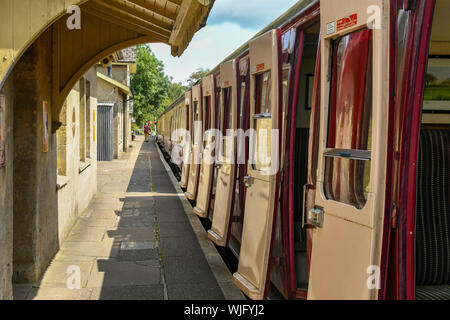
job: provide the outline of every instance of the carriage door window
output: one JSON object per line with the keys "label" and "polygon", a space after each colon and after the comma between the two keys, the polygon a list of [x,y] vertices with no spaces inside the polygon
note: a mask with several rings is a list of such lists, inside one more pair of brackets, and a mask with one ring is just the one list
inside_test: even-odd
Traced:
{"label": "carriage door window", "polygon": [[282,157],[281,162],[281,169],[283,169],[284,165],[286,142],[287,117],[288,103],[289,96],[290,74],[290,66],[286,64],[283,68],[282,75],[282,91],[283,89],[282,96],[283,101],[282,118],[283,123],[282,126],[282,146],[281,153]]}
{"label": "carriage door window", "polygon": [[245,110],[246,92],[246,84],[245,79],[244,77],[241,83],[240,103],[239,116],[239,123],[238,128],[243,129],[244,127],[244,114]]}
{"label": "carriage door window", "polygon": [[232,151],[231,149],[231,143],[233,140],[233,133],[231,133],[231,138],[228,137],[229,132],[227,131],[233,128],[232,118],[233,114],[231,104],[232,106],[232,87],[228,87],[223,89],[222,101],[224,113],[223,135],[223,140],[222,155],[225,163],[231,164]]}
{"label": "carriage door window", "polygon": [[328,126],[328,138],[327,147],[324,154],[325,158],[325,194],[328,199],[338,201],[362,209],[366,204],[369,191],[371,156],[372,91],[372,30],[365,29],[345,36],[334,41],[332,59],[332,74]]}
{"label": "carriage door window", "polygon": [[204,148],[206,148],[211,142],[211,135],[209,130],[211,130],[211,96],[207,96],[205,97],[204,98],[204,115],[205,119],[204,123],[205,125],[204,129],[205,131]]}
{"label": "carriage door window", "polygon": [[194,123],[193,121],[194,129],[194,145],[198,145],[199,137],[199,130],[200,130],[199,126],[200,118],[199,109],[199,105],[198,101],[195,101],[194,104]]}
{"label": "carriage door window", "polygon": [[256,137],[253,139],[254,143],[252,157],[252,169],[258,171],[264,171],[271,167],[271,131],[272,127],[271,102],[271,98],[270,94],[271,90],[271,72],[267,70],[267,72],[255,75],[255,107],[253,119],[256,132]]}

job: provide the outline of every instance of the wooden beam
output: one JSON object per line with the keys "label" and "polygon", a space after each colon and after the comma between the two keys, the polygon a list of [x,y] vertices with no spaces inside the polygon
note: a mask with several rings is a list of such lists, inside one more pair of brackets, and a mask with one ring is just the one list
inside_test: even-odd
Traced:
{"label": "wooden beam", "polygon": [[146,21],[154,21],[158,22],[157,25],[162,27],[170,31],[171,31],[174,23],[174,20],[168,18],[147,9],[125,0],[100,0],[106,3],[132,15],[136,16]]}
{"label": "wooden beam", "polygon": [[95,4],[102,6],[104,11],[110,11],[116,15],[124,17],[131,19],[137,22],[141,20],[143,24],[152,25],[156,32],[163,34],[166,32],[170,34],[172,32],[172,28],[173,24],[168,22],[157,19],[154,15],[150,16],[143,14],[136,15],[137,12],[131,13],[125,11],[121,8],[114,5],[116,4],[120,4],[124,1],[102,0],[91,0],[90,3]]}
{"label": "wooden beam", "polygon": [[106,21],[119,25],[128,29],[133,30],[144,35],[150,36],[161,42],[168,43],[169,36],[155,31],[152,26],[148,27],[140,22],[136,22],[131,19],[127,19],[126,17],[118,16],[108,11],[105,11],[103,7],[99,6],[92,2],[89,2],[85,7],[88,12]]}
{"label": "wooden beam", "polygon": [[176,6],[181,6],[181,5],[183,1],[184,0],[167,0],[167,2],[169,2],[178,5]]}
{"label": "wooden beam", "polygon": [[166,2],[166,6],[160,5],[162,3],[157,1],[141,0],[126,0],[129,2],[146,9],[154,12],[171,20],[175,21],[177,17],[179,10],[179,6],[170,2]]}
{"label": "wooden beam", "polygon": [[174,26],[172,34],[169,41],[172,46],[172,55],[177,56],[181,55],[185,48],[183,48],[184,44],[183,42],[189,43],[190,39],[186,39],[190,33],[194,34],[197,30],[188,30],[198,27],[194,25],[196,21],[197,15],[198,10],[200,6],[199,2],[196,0],[184,0],[180,9],[180,11]]}

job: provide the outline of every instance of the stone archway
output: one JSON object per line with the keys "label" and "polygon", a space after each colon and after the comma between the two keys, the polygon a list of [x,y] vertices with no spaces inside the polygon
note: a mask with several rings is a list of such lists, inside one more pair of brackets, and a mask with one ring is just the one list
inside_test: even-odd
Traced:
{"label": "stone archway", "polygon": [[[36,282],[58,249],[59,243],[56,225],[58,217],[55,192],[57,164],[56,136],[53,131],[48,143],[48,152],[42,152],[43,129],[42,106],[48,104],[50,111],[50,120],[57,119],[66,97],[76,82],[90,67],[109,54],[135,44],[153,42],[163,42],[172,46],[172,53],[176,56],[181,55],[196,31],[204,24],[213,2],[194,0],[156,0],[152,6],[149,2],[138,0],[114,1],[108,0],[69,1],[49,0],[32,0],[20,1],[8,0],[1,3],[0,19],[9,31],[7,38],[0,37],[0,93],[6,97],[4,116],[7,120],[4,132],[6,147],[6,166],[0,170],[0,299],[12,298],[12,277],[17,282]],[[72,4],[80,5],[82,17],[81,30],[71,30],[66,27],[67,9]]]}

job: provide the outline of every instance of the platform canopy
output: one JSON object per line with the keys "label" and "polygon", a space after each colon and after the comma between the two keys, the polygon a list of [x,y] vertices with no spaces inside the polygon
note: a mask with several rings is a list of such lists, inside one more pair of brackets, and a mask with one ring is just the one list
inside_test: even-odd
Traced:
{"label": "platform canopy", "polygon": [[[16,63],[27,49],[35,42],[37,38],[52,26],[58,30],[60,42],[64,45],[64,40],[78,42],[82,47],[77,51],[81,56],[75,67],[80,67],[81,63],[87,61],[85,55],[93,56],[97,53],[121,49],[120,43],[127,45],[134,45],[138,42],[161,42],[171,46],[172,55],[178,57],[184,52],[196,32],[204,26],[215,0],[19,0],[0,0],[0,7],[0,82],[0,88]],[[68,19],[73,11],[73,6],[80,8],[81,22],[81,30],[68,30],[65,26]],[[69,50],[74,51],[75,47]]]}
{"label": "platform canopy", "polygon": [[85,7],[88,12],[122,25],[127,28],[148,36],[157,36],[163,42],[171,45],[173,56],[180,56],[185,50],[195,33],[206,24],[206,20],[214,2],[213,0],[91,0],[86,3]]}

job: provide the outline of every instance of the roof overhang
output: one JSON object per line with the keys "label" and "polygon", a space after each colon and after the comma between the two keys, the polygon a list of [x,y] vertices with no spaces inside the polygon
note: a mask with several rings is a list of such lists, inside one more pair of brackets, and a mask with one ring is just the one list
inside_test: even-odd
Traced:
{"label": "roof overhang", "polygon": [[99,72],[97,72],[97,77],[102,80],[109,83],[110,84],[119,88],[121,91],[129,96],[133,95],[129,87],[107,76]]}
{"label": "roof overhang", "polygon": [[120,25],[146,36],[154,38],[156,42],[162,42],[171,46],[172,56],[181,56],[196,32],[204,26],[211,10],[215,0],[104,0],[89,0],[84,5],[84,9],[90,13],[112,22]]}

